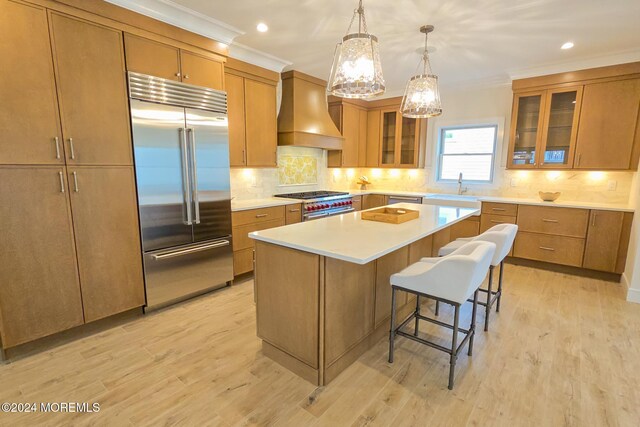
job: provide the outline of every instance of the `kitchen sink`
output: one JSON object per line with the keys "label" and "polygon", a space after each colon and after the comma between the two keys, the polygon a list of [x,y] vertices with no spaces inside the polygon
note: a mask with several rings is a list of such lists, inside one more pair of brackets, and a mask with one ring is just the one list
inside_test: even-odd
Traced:
{"label": "kitchen sink", "polygon": [[459,207],[477,208],[478,210],[481,206],[481,202],[476,196],[472,196],[449,194],[430,194],[423,197],[423,204],[437,205],[441,205]]}

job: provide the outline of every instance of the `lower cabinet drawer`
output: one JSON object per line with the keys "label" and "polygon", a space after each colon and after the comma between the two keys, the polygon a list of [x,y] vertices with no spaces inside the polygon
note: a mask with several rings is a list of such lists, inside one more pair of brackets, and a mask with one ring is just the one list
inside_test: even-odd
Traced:
{"label": "lower cabinet drawer", "polygon": [[253,271],[254,252],[254,248],[245,249],[243,250],[233,252],[233,262],[234,276]]}
{"label": "lower cabinet drawer", "polygon": [[281,226],[285,225],[284,217],[271,221],[244,225],[236,227],[234,226],[232,230],[233,240],[233,250],[237,251],[245,249],[253,248],[254,241],[248,237],[248,234],[254,231],[258,231]]}
{"label": "lower cabinet drawer", "polygon": [[505,223],[512,224],[516,224],[516,217],[514,216],[503,215],[489,214],[484,213],[481,215],[480,226],[480,233],[484,232],[496,225]]}
{"label": "lower cabinet drawer", "polygon": [[585,244],[585,239],[561,236],[555,236],[535,233],[523,232],[518,232],[514,249],[514,256],[516,257],[578,267],[582,267],[582,262]]}
{"label": "lower cabinet drawer", "polygon": [[582,238],[586,236],[589,217],[589,210],[585,209],[556,207],[548,206],[535,206],[521,205],[518,210],[517,223],[521,231]]}

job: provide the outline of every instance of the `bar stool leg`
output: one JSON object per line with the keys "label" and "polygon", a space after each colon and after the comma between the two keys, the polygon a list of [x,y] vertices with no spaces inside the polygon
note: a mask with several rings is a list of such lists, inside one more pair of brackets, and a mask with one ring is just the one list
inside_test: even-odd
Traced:
{"label": "bar stool leg", "polygon": [[499,274],[498,291],[498,295],[496,305],[496,312],[500,312],[500,307],[502,292],[503,273],[504,263],[504,259],[500,264]]}
{"label": "bar stool leg", "polygon": [[438,316],[439,314],[439,302],[440,301],[436,300],[435,311],[435,315]]}
{"label": "bar stool leg", "polygon": [[484,331],[488,331],[489,326],[490,314],[491,310],[492,288],[492,282],[493,276],[494,266],[490,266],[489,271],[488,288],[486,305],[485,316],[485,320]]}
{"label": "bar stool leg", "polygon": [[420,318],[416,317],[420,315],[420,296],[416,294],[416,298],[415,321],[415,327],[414,336],[418,336],[419,328],[419,319]]}
{"label": "bar stool leg", "polygon": [[391,316],[391,323],[389,341],[390,339],[389,348],[389,363],[393,363],[394,349],[395,332],[396,304],[396,289],[392,285],[392,293]]}
{"label": "bar stool leg", "polygon": [[474,341],[476,326],[476,319],[478,302],[479,290],[476,290],[474,294],[473,306],[472,313],[470,331],[471,335],[469,341],[468,356],[472,356]]}
{"label": "bar stool leg", "polygon": [[453,306],[455,310],[454,317],[451,352],[450,363],[449,382],[448,387],[451,391],[453,389],[454,381],[455,367],[457,359],[457,341],[459,322],[459,316],[460,306],[461,305],[457,304]]}

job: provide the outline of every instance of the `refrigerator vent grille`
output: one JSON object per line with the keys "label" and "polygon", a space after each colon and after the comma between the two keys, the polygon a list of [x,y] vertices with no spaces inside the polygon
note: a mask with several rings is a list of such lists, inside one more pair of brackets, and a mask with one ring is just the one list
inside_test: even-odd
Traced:
{"label": "refrigerator vent grille", "polygon": [[128,72],[129,82],[129,95],[131,98],[158,103],[199,109],[217,112],[227,114],[227,97],[226,92],[183,83],[157,77],[132,72]]}

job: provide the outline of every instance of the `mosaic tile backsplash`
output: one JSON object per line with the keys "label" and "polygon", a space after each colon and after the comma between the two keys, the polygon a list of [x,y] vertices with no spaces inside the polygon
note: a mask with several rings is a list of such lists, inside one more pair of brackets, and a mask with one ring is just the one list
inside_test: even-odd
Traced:
{"label": "mosaic tile backsplash", "polygon": [[318,183],[318,158],[310,155],[297,155],[283,154],[278,157],[278,171],[279,185],[312,185]]}

